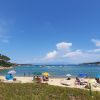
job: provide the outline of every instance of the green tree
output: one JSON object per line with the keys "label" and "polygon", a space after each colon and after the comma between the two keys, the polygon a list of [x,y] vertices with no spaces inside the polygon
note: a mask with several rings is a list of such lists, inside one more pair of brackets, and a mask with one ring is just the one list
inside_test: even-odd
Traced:
{"label": "green tree", "polygon": [[0,60],[2,60],[7,62],[11,59],[10,58],[4,55],[1,55],[0,53]]}
{"label": "green tree", "polygon": [[12,63],[8,62],[10,61],[10,58],[4,55],[0,54],[0,66],[6,67],[5,66],[7,67],[12,66]]}

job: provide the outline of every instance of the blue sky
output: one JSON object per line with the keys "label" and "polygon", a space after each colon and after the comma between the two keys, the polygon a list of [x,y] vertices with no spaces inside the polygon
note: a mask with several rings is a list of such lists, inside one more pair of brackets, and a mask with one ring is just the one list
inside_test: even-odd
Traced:
{"label": "blue sky", "polygon": [[100,57],[100,5],[99,7],[100,1],[98,0],[0,0],[0,52],[10,57],[11,57],[11,61],[19,63],[79,63],[86,62],[99,61]]}

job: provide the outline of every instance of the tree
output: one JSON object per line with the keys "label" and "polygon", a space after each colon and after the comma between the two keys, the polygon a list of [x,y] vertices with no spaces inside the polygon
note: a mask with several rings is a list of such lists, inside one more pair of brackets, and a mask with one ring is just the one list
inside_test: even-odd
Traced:
{"label": "tree", "polygon": [[0,54],[0,66],[4,66],[9,67],[13,64],[9,62],[10,60],[10,58],[4,55]]}
{"label": "tree", "polygon": [[0,53],[0,60],[2,60],[7,62],[11,59],[10,58],[4,55],[1,55]]}

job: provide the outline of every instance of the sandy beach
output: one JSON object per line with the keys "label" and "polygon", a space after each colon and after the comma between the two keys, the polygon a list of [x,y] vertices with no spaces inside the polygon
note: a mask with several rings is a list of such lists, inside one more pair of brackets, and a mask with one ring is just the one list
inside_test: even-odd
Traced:
{"label": "sandy beach", "polygon": [[[69,83],[71,84],[69,86],[61,84],[62,82],[63,81],[66,80],[66,78],[50,78],[49,81],[47,82],[49,85],[54,85],[54,86],[69,87],[69,88],[80,88],[80,89],[86,89],[84,88],[84,85],[75,85],[74,83],[75,83],[75,78],[71,78],[72,79],[67,81]],[[17,81],[12,81],[12,80],[10,80],[9,81],[5,79],[5,77],[4,76],[0,76],[0,78],[3,82],[5,82],[5,83],[18,83],[19,81],[20,83],[33,83],[34,81],[33,81],[33,77],[13,77],[17,79]],[[100,91],[100,87],[92,87],[92,89],[93,91]],[[91,80],[90,78],[86,78],[85,81],[87,81],[87,82],[90,80]],[[92,79],[92,80],[94,80]],[[44,83],[44,82],[43,82]]]}
{"label": "sandy beach", "polygon": [[11,69],[13,67],[0,67],[0,70]]}

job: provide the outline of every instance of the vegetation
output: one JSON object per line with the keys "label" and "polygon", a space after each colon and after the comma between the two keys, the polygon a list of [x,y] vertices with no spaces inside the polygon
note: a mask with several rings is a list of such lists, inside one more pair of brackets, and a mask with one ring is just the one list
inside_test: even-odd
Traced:
{"label": "vegetation", "polygon": [[10,60],[10,58],[4,55],[0,54],[0,66],[7,67],[9,67],[13,65],[13,64],[9,62]]}
{"label": "vegetation", "polygon": [[100,62],[92,62],[88,63],[83,63],[79,65],[100,65]]}
{"label": "vegetation", "polygon": [[55,86],[51,86],[46,84],[25,83],[26,84],[16,83],[0,83],[0,100],[100,100],[100,92],[92,92],[92,96],[91,97],[89,91],[85,90],[78,89],[68,88]]}

